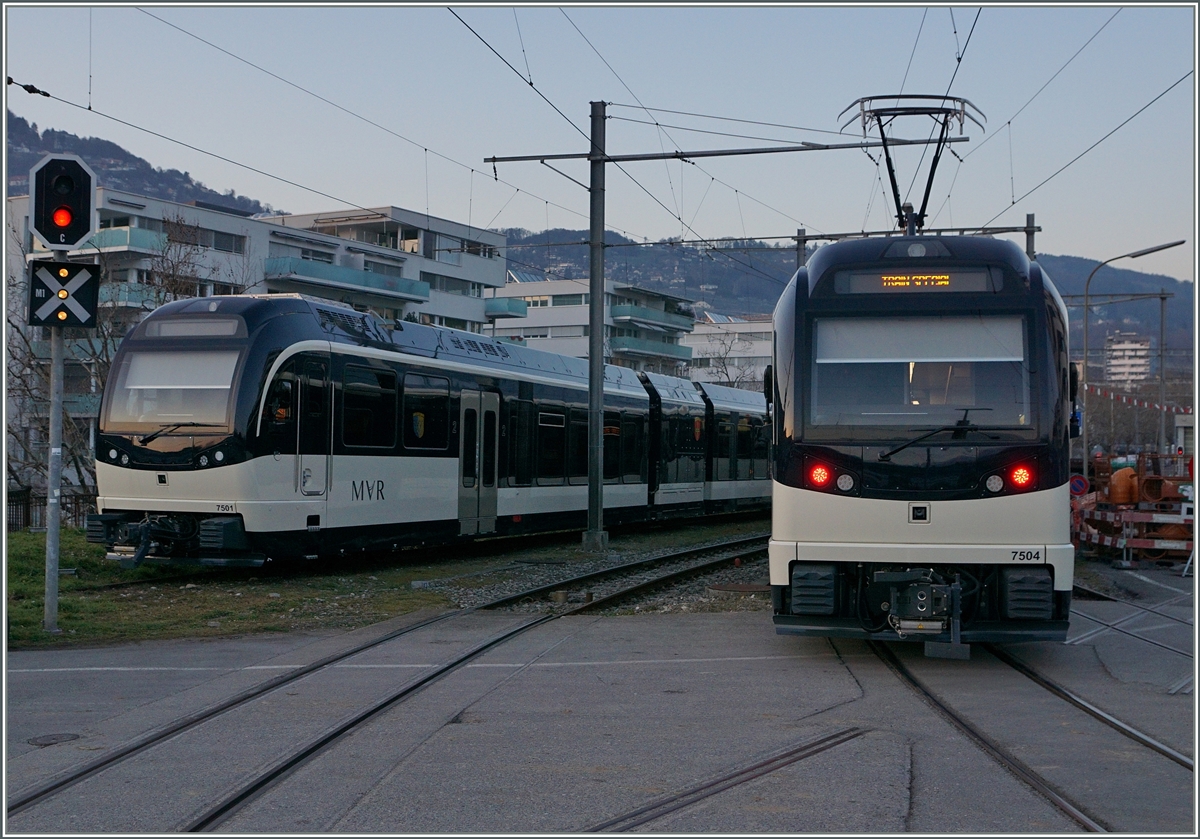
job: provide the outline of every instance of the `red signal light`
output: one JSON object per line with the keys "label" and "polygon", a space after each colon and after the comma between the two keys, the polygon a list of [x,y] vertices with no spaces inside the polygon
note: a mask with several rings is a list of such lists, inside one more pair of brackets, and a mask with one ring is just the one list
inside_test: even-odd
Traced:
{"label": "red signal light", "polygon": [[52,221],[54,225],[60,228],[65,228],[71,225],[73,218],[73,214],[69,208],[64,206],[56,209],[52,215]]}
{"label": "red signal light", "polygon": [[1010,474],[1010,480],[1016,487],[1022,489],[1031,485],[1034,477],[1032,470],[1026,466],[1016,466]]}
{"label": "red signal light", "polygon": [[816,486],[821,487],[828,485],[832,477],[832,472],[828,467],[818,464],[811,469],[809,477],[811,482]]}

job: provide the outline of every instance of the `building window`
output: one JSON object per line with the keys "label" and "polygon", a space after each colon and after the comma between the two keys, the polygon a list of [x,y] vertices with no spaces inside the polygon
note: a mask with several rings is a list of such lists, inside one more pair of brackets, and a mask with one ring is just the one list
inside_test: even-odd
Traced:
{"label": "building window", "polygon": [[399,233],[398,245],[398,249],[404,252],[411,253],[419,253],[420,236],[420,232],[417,228],[405,226],[401,226]]}
{"label": "building window", "polygon": [[306,248],[301,250],[301,259],[309,261],[319,262],[327,264],[333,264],[334,260],[334,255],[328,252],[309,249]]}
{"label": "building window", "polygon": [[379,274],[399,278],[403,278],[403,271],[402,266],[366,260],[364,260],[364,270],[371,273]]}
{"label": "building window", "polygon": [[215,250],[229,253],[243,254],[245,250],[245,236],[213,231],[213,247]]}
{"label": "building window", "polygon": [[466,253],[484,258],[491,259],[496,257],[496,249],[492,246],[473,241],[467,240],[464,243]]}
{"label": "building window", "polygon": [[463,242],[459,238],[436,234],[436,253],[435,257],[438,262],[454,265],[461,265]]}
{"label": "building window", "polygon": [[547,296],[540,296],[536,297],[527,297],[523,298],[529,308],[549,307],[550,303],[550,298]]}
{"label": "building window", "polygon": [[569,294],[565,295],[552,295],[552,306],[572,306],[585,305],[589,303],[590,294]]}

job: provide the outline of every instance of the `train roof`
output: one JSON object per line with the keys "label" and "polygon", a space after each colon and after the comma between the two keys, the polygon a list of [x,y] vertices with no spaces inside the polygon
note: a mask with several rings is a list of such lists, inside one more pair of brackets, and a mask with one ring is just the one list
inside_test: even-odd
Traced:
{"label": "train roof", "polygon": [[691,381],[649,372],[643,372],[638,374],[651,384],[664,402],[670,402],[703,406],[703,398]]}
{"label": "train roof", "polygon": [[1004,264],[1027,280],[1030,273],[1030,260],[1021,248],[1012,241],[985,236],[956,236],[921,236],[871,237],[839,241],[819,247],[807,262],[808,289],[810,296],[817,284],[829,270],[851,265],[885,262],[891,259],[917,259],[933,264],[941,260],[974,263]]}
{"label": "train roof", "polygon": [[766,402],[764,394],[759,391],[753,391],[703,382],[695,382],[695,387],[703,392],[717,409],[736,411],[750,411],[761,414],[766,414]]}

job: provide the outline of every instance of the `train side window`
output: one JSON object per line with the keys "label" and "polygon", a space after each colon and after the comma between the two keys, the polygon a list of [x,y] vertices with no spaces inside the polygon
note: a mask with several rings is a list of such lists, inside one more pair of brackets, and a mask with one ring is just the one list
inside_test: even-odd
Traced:
{"label": "train side window", "polygon": [[576,482],[586,481],[588,474],[588,417],[587,412],[579,409],[571,409],[570,414],[570,422],[568,446],[568,478]]}
{"label": "train side window", "polygon": [[555,412],[539,412],[537,434],[537,477],[539,485],[558,485],[563,483],[566,463],[567,419],[565,413]]}
{"label": "train side window", "polygon": [[329,425],[330,418],[327,368],[326,363],[308,360],[304,362],[298,413],[300,426],[298,437],[298,450],[300,454],[329,455],[330,434]]}
{"label": "train side window", "polygon": [[621,433],[622,428],[620,414],[615,412],[605,412],[603,426],[603,477],[606,482],[618,482],[621,474],[620,451]]}
{"label": "train side window", "polygon": [[482,484],[486,487],[494,487],[496,480],[496,467],[497,449],[496,442],[497,414],[494,410],[484,411],[482,451]]}
{"label": "train side window", "polygon": [[348,364],[343,375],[342,405],[343,409],[342,439],[345,446],[383,448],[392,448],[395,444],[397,378],[394,372]]}
{"label": "train side window", "polygon": [[722,481],[727,481],[731,479],[730,473],[731,453],[731,415],[722,415],[717,423],[716,436],[715,460],[714,465],[715,480]]}
{"label": "train side window", "polygon": [[737,480],[747,480],[752,477],[753,467],[754,435],[749,418],[744,416],[739,419],[737,429]]}
{"label": "train side window", "polygon": [[477,443],[478,421],[476,409],[466,409],[463,413],[462,456],[462,485],[467,488],[474,487],[476,483],[477,459]]}
{"label": "train side window", "polygon": [[403,444],[406,449],[431,450],[446,450],[449,439],[449,379],[409,373],[405,375],[403,382]]}
{"label": "train side window", "polygon": [[626,415],[622,422],[621,449],[621,470],[622,480],[627,483],[644,483],[646,479],[644,468],[645,424],[643,417]]}
{"label": "train side window", "polygon": [[764,479],[768,477],[768,464],[771,428],[761,419],[756,417],[751,420],[753,439],[753,467],[750,478],[757,479]]}
{"label": "train side window", "polygon": [[532,402],[525,400],[513,401],[509,416],[509,477],[511,485],[520,486],[529,486],[533,483],[534,462],[533,451],[535,410]]}
{"label": "train side window", "polygon": [[298,386],[296,379],[294,361],[287,361],[277,372],[268,392],[262,419],[262,426],[273,449],[281,454],[296,454],[296,401]]}

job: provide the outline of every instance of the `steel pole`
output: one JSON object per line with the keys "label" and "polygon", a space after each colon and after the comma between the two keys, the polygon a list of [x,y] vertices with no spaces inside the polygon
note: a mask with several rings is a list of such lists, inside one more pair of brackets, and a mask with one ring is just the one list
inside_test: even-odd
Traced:
{"label": "steel pole", "polygon": [[1164,289],[1160,289],[1160,326],[1159,349],[1159,421],[1157,445],[1157,451],[1160,455],[1166,453],[1165,404],[1166,399],[1165,382],[1165,312],[1167,296]]}
{"label": "steel pole", "polygon": [[57,618],[61,512],[60,495],[62,460],[64,351],[63,329],[51,327],[51,363],[49,437],[49,454],[46,505],[46,549],[43,629],[48,632],[58,633]]}
{"label": "steel pole", "polygon": [[588,496],[588,528],[583,537],[583,550],[591,552],[607,552],[608,535],[603,529],[603,409],[605,291],[604,274],[605,152],[605,133],[606,103],[591,102],[591,149],[589,154],[590,168],[590,251],[589,266],[590,280],[589,327]]}

